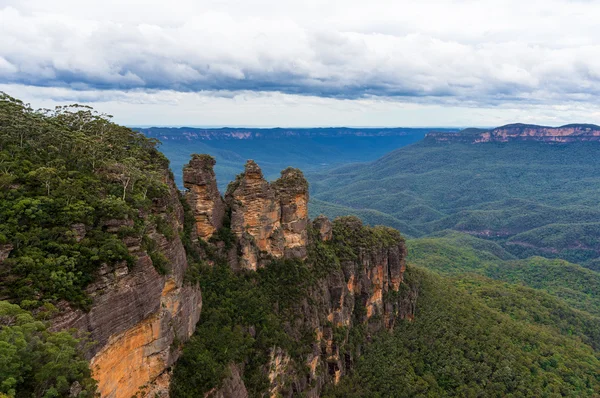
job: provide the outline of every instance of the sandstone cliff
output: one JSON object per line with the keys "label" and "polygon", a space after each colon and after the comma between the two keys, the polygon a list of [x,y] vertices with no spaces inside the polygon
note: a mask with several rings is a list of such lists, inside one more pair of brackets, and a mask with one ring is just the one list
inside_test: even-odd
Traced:
{"label": "sandstone cliff", "polygon": [[554,143],[586,142],[593,141],[600,141],[600,126],[585,124],[574,124],[557,127],[549,127],[533,125],[519,124],[511,124],[490,130],[476,129],[467,129],[457,133],[442,133],[434,132],[427,134],[426,140],[432,141],[440,143],[447,142],[457,142],[477,144],[477,143],[496,142],[527,141],[532,141]]}
{"label": "sandstone cliff", "polygon": [[[212,263],[226,262],[235,270],[258,271],[265,267],[283,266],[272,260],[293,259],[304,261],[312,269],[306,278],[312,278],[307,291],[286,309],[286,315],[281,320],[285,333],[297,342],[302,342],[304,354],[298,354],[277,346],[270,347],[267,358],[260,372],[268,375],[268,396],[290,396],[301,394],[310,397],[318,397],[325,385],[337,382],[349,369],[372,334],[385,329],[391,330],[399,319],[412,319],[418,291],[404,282],[406,248],[403,239],[397,231],[383,227],[365,227],[356,217],[343,217],[332,222],[322,215],[311,223],[307,216],[308,186],[301,172],[290,168],[282,171],[280,178],[272,183],[266,182],[258,165],[248,160],[244,172],[229,186],[226,196],[226,214],[230,214],[230,224],[224,223],[226,228],[230,225],[237,257],[234,261],[216,235],[211,241],[214,246]],[[206,395],[212,397],[245,397],[253,395],[245,386],[246,361],[230,364],[221,388],[214,388]],[[253,337],[255,332],[255,325],[241,325]],[[282,310],[275,299],[275,313]],[[196,219],[196,223],[204,223],[205,219]],[[191,187],[187,195],[195,195]],[[215,176],[207,170],[206,175]]]}
{"label": "sandstone cliff", "polygon": [[[63,302],[61,314],[53,322],[53,330],[75,328],[89,335],[94,344],[88,351],[93,376],[98,382],[98,388],[102,397],[128,398],[139,392],[150,391],[152,385],[176,361],[180,353],[175,343],[187,340],[193,332],[200,315],[201,296],[199,287],[184,283],[184,274],[188,266],[186,254],[178,233],[183,226],[183,211],[175,184],[169,179],[170,192],[161,200],[154,203],[152,215],[139,215],[145,220],[150,216],[162,218],[174,233],[167,237],[148,224],[145,239],[153,242],[151,251],[140,236],[131,236],[123,238],[136,263],[129,268],[125,262],[114,267],[105,266],[100,269],[93,283],[86,289],[93,301],[90,311],[75,310]],[[105,229],[116,234],[122,229],[133,225],[133,220],[110,220],[105,223]],[[166,269],[163,275],[156,269],[151,256],[159,252],[166,260]]]}
{"label": "sandstone cliff", "polygon": [[[285,332],[297,341],[305,341],[307,353],[299,356],[279,347],[272,347],[262,371],[268,375],[269,386],[266,396],[277,397],[292,397],[302,395],[308,397],[319,397],[326,385],[337,383],[353,366],[363,347],[375,333],[386,329],[390,331],[399,320],[412,320],[418,293],[416,288],[403,282],[405,266],[406,249],[402,238],[389,230],[379,231],[363,226],[356,217],[339,218],[332,224],[321,216],[308,228],[312,231],[308,252],[338,245],[344,240],[347,244],[343,247],[352,249],[338,257],[340,264],[312,264],[313,268],[326,266],[327,271],[322,273],[303,298],[295,304],[292,319],[284,323]],[[249,396],[244,381],[244,363],[230,364],[235,370],[223,382],[223,387],[209,392],[208,397],[241,398]],[[307,341],[305,330],[312,330],[312,338]],[[331,235],[322,235],[321,230],[333,230]]]}
{"label": "sandstone cliff", "polygon": [[250,159],[246,164],[244,172],[228,188],[226,199],[227,205],[231,212],[231,230],[238,239],[239,251],[241,255],[240,268],[255,270],[271,258],[306,258],[308,211],[308,185],[300,170],[289,168],[283,171],[280,178],[271,184],[264,179],[260,167]]}
{"label": "sandstone cliff", "polygon": [[[88,334],[95,344],[88,350],[92,371],[102,397],[168,396],[172,368],[180,356],[182,344],[193,334],[200,317],[202,302],[198,280],[199,266],[216,267],[221,264],[243,275],[258,274],[266,268],[283,266],[282,261],[292,261],[286,267],[305,267],[307,273],[297,283],[303,286],[302,294],[284,307],[277,296],[261,310],[280,320],[276,323],[294,347],[275,344],[264,349],[258,373],[266,376],[267,385],[260,395],[292,397],[301,394],[310,397],[318,397],[326,385],[337,382],[351,369],[363,346],[375,332],[386,329],[391,330],[399,319],[412,319],[418,290],[403,282],[406,252],[403,239],[397,231],[383,227],[366,227],[355,217],[340,218],[332,222],[322,215],[311,222],[308,218],[308,184],[299,170],[291,168],[282,171],[280,178],[272,183],[266,182],[257,164],[249,160],[244,171],[230,186],[224,201],[218,191],[213,168],[215,161],[206,155],[195,155],[184,170],[187,191],[184,196],[189,208],[182,206],[180,195],[171,179],[167,177],[170,193],[155,202],[151,214],[138,214],[145,226],[143,235],[123,235],[121,231],[134,229],[134,220],[105,220],[104,230],[120,235],[136,261],[132,266],[125,263],[101,267],[87,292],[94,301],[89,311],[71,308],[63,302],[60,315],[53,320],[53,329],[76,328]],[[256,387],[249,391],[247,369],[256,358],[248,357],[244,360],[228,363],[224,379],[205,394],[210,397],[241,398],[257,395]],[[255,339],[259,324],[240,324],[249,339]],[[71,227],[76,236],[85,237],[86,225],[75,225]],[[147,222],[159,218],[163,223]],[[208,294],[222,294],[221,289]],[[156,264],[162,256],[164,264]]]}
{"label": "sandstone cliff", "polygon": [[207,155],[193,155],[191,161],[184,167],[183,174],[183,179],[184,185],[188,190],[186,197],[191,208],[196,222],[196,233],[198,237],[206,240],[216,231],[222,226],[224,214],[224,204],[216,184],[216,180],[213,168],[215,161],[213,158]]}

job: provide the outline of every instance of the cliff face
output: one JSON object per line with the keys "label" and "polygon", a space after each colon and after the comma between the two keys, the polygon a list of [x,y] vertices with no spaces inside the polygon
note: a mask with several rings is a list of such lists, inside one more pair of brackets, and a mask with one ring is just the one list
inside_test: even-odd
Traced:
{"label": "cliff face", "polygon": [[207,155],[194,155],[189,163],[184,167],[183,174],[183,179],[184,185],[188,190],[186,198],[192,210],[196,223],[196,233],[198,237],[207,240],[217,230],[222,226],[224,214],[224,204],[216,184],[216,180],[213,168],[215,161],[213,158]]}
{"label": "cliff face", "polygon": [[240,257],[240,266],[244,269],[255,270],[263,265],[270,258],[306,258],[308,211],[308,184],[299,170],[289,168],[283,171],[280,178],[271,184],[264,179],[261,170],[256,163],[250,160],[246,164],[244,173],[238,176],[237,180],[230,185],[226,197],[226,201],[231,213],[231,230],[236,236],[238,241]]}
{"label": "cliff face", "polygon": [[[201,296],[199,287],[184,284],[184,274],[188,266],[186,254],[178,233],[183,225],[183,210],[179,201],[179,194],[173,182],[169,181],[170,191],[163,201],[155,203],[152,215],[163,218],[175,233],[168,238],[154,229],[147,231],[147,236],[153,241],[156,248],[167,260],[167,272],[163,276],[155,269],[148,249],[144,249],[142,239],[137,237],[123,238],[130,252],[135,259],[135,264],[129,268],[125,262],[114,267],[104,266],[99,270],[94,283],[88,286],[87,291],[94,301],[88,313],[63,304],[61,314],[53,322],[53,330],[75,328],[88,334],[95,343],[88,352],[93,376],[98,382],[99,391],[102,397],[121,397],[128,398],[140,391],[141,387],[150,385],[162,375],[177,359],[180,353],[176,347],[172,348],[175,342],[183,342],[190,337],[200,316]],[[110,220],[104,225],[107,231],[117,233],[124,227],[133,226],[132,220]]]}
{"label": "cliff face", "polygon": [[426,139],[441,143],[446,142],[480,143],[495,142],[528,141],[533,141],[555,143],[585,142],[592,141],[600,141],[600,126],[585,124],[575,124],[558,127],[550,127],[520,124],[512,124],[489,130],[468,129],[458,133],[431,133],[427,134]]}
{"label": "cliff face", "polygon": [[[230,227],[235,240],[238,258],[234,260],[227,254],[229,265],[235,269],[256,271],[264,267],[277,267],[270,261],[283,258],[305,260],[317,277],[305,296],[296,303],[291,311],[293,320],[282,321],[285,333],[296,341],[306,341],[307,329],[313,337],[305,348],[308,353],[298,356],[277,346],[271,348],[261,373],[268,375],[270,396],[293,396],[302,393],[310,397],[318,397],[324,385],[337,382],[351,367],[363,344],[373,333],[385,329],[391,330],[399,319],[412,319],[417,291],[403,282],[406,253],[404,241],[397,231],[382,227],[372,228],[363,226],[359,219],[352,217],[338,219],[333,223],[321,215],[310,224],[307,214],[308,184],[299,170],[289,168],[283,171],[280,178],[272,183],[266,182],[258,165],[248,160],[244,172],[229,186],[226,196],[226,213],[230,213]],[[232,363],[220,389],[214,389],[209,392],[209,397],[246,397],[250,395],[244,384],[245,363]],[[197,200],[192,186],[187,194],[192,196],[190,204]],[[197,224],[206,222],[196,218]],[[213,178],[214,174],[205,172]]]}
{"label": "cliff face", "polygon": [[[370,228],[363,226],[358,218],[350,217],[335,220],[331,240],[337,245],[340,239],[346,241],[348,235],[357,241],[351,245],[353,255],[340,258],[340,268],[329,272],[319,283],[303,304],[304,323],[311,326],[315,331],[316,340],[313,344],[313,352],[307,356],[305,364],[310,368],[310,382],[303,386],[300,378],[291,383],[300,383],[297,390],[306,390],[308,396],[318,397],[324,384],[337,383],[352,367],[354,362],[371,335],[383,329],[391,330],[399,319],[412,319],[418,291],[403,283],[403,277],[405,269],[406,248],[399,234],[384,241],[378,241],[378,235]],[[293,396],[293,389],[288,386],[280,391],[284,396]],[[312,227],[323,226],[324,220],[315,220]],[[327,239],[327,235],[318,234],[319,239]],[[319,304],[310,306],[311,301]]]}
{"label": "cliff face", "polygon": [[[373,333],[386,329],[391,330],[399,319],[412,319],[417,290],[403,282],[406,252],[404,241],[397,231],[382,227],[366,227],[355,217],[340,218],[332,222],[322,215],[310,223],[308,216],[308,184],[299,170],[288,168],[272,183],[265,181],[257,164],[248,160],[245,170],[229,188],[224,202],[217,190],[212,158],[196,154],[185,168],[186,198],[194,224],[187,230],[192,241],[187,254],[179,234],[184,228],[184,210],[174,183],[168,179],[170,190],[164,198],[155,202],[151,214],[139,214],[140,219],[161,218],[175,233],[168,233],[146,222],[144,237],[130,236],[122,238],[136,262],[130,267],[125,263],[101,268],[87,290],[94,303],[87,312],[62,304],[60,315],[53,320],[54,330],[74,328],[87,333],[95,343],[88,351],[92,371],[102,397],[168,396],[171,375],[170,370],[181,354],[181,345],[195,332],[202,304],[199,285],[184,282],[189,255],[213,268],[223,263],[240,274],[249,271],[256,276],[267,267],[278,267],[285,258],[309,268],[307,290],[285,310],[287,314],[279,325],[300,350],[269,345],[259,372],[268,378],[267,395],[291,397],[301,393],[309,397],[318,397],[326,384],[335,383],[351,369],[362,347]],[[244,361],[229,363],[222,383],[208,392],[209,397],[244,398],[255,394],[247,389],[246,369],[251,358]],[[134,226],[134,220],[106,220],[105,231],[117,234]],[[167,264],[164,272],[152,262],[159,252]],[[249,338],[255,338],[255,325],[242,325]],[[85,225],[71,227],[77,236],[85,236]],[[264,311],[274,311],[271,316],[280,317],[277,303]]]}
{"label": "cliff face", "polygon": [[[309,254],[317,247],[339,244],[339,240],[356,239],[352,251],[346,258],[342,257],[339,266],[331,268],[319,278],[306,295],[294,308],[294,320],[285,324],[285,332],[298,341],[305,341],[301,331],[312,330],[312,342],[307,342],[307,353],[299,357],[279,347],[273,347],[270,351],[268,361],[263,370],[269,379],[268,397],[291,397],[301,395],[309,397],[319,397],[327,384],[336,384],[352,368],[363,347],[374,333],[384,330],[392,330],[397,322],[402,319],[409,320],[413,319],[418,292],[414,286],[410,286],[403,282],[405,267],[406,248],[400,235],[388,235],[384,240],[378,240],[379,234],[371,228],[363,226],[357,218],[349,217],[336,220],[333,226],[325,217],[320,217],[309,226],[313,232],[309,248]],[[211,392],[210,397],[242,398],[248,396],[243,377],[244,362],[233,365],[237,370],[224,380],[222,388]],[[330,236],[318,231],[332,231]]]}
{"label": "cliff face", "polygon": [[403,136],[420,132],[425,129],[413,128],[295,128],[273,128],[269,129],[253,128],[227,128],[209,129],[184,127],[180,128],[158,127],[137,129],[147,135],[145,136],[158,138],[162,141],[181,140],[200,140],[204,141],[227,140],[279,139],[293,137],[372,137]]}

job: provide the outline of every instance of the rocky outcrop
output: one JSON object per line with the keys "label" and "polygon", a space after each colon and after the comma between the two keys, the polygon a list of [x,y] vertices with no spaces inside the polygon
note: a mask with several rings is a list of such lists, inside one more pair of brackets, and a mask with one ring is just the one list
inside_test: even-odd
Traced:
{"label": "rocky outcrop", "polygon": [[231,364],[228,369],[228,376],[223,380],[221,388],[213,390],[206,394],[205,398],[248,398],[249,396],[242,377],[243,373],[239,366],[235,364]]}
{"label": "rocky outcrop", "polygon": [[313,228],[317,231],[319,235],[319,239],[323,241],[327,241],[331,240],[332,236],[332,223],[325,215],[320,215],[313,220]]}
{"label": "rocky outcrop", "polygon": [[[406,265],[406,248],[403,239],[397,231],[382,227],[365,227],[356,217],[344,217],[331,222],[324,217],[320,217],[312,223],[312,231],[308,251],[344,246],[345,250],[338,257],[340,264],[318,263],[309,256],[310,266],[327,269],[295,308],[293,320],[283,326],[287,335],[310,346],[306,347],[308,353],[299,358],[279,347],[272,347],[262,373],[268,375],[269,385],[267,395],[271,397],[319,397],[325,385],[338,383],[352,368],[363,347],[375,333],[385,330],[391,330],[400,319],[412,321],[418,292],[416,286],[410,286],[403,282]],[[212,396],[232,398],[245,397],[246,391],[238,374],[234,372],[224,383],[225,387],[211,392]],[[243,375],[244,364],[235,364],[235,370]],[[312,343],[305,341],[307,329],[313,335]],[[238,386],[233,393],[232,385]]]}
{"label": "rocky outcrop", "polygon": [[1,245],[0,246],[0,263],[7,259],[13,249],[13,245],[11,244],[3,244]]}
{"label": "rocky outcrop", "polygon": [[559,127],[551,127],[522,124],[511,124],[490,130],[476,129],[467,129],[457,133],[444,133],[434,132],[427,134],[426,140],[439,143],[452,142],[470,143],[473,144],[495,142],[528,141],[532,141],[552,143],[564,143],[579,142],[600,141],[600,126],[589,124],[572,124]]}
{"label": "rocky outcrop", "polygon": [[[105,265],[99,270],[93,283],[88,286],[87,292],[94,301],[89,311],[71,308],[63,302],[61,314],[53,321],[53,330],[76,328],[88,335],[94,343],[88,352],[93,376],[98,382],[98,388],[102,397],[128,398],[137,393],[140,388],[153,383],[176,361],[180,352],[176,343],[186,341],[195,329],[201,311],[201,296],[199,287],[184,284],[184,274],[188,266],[186,254],[178,233],[174,233],[169,239],[150,227],[146,236],[153,241],[157,249],[167,260],[167,272],[163,275],[154,267],[150,254],[144,247],[141,237],[125,237],[124,241],[136,263],[129,268],[125,262],[112,267]],[[169,180],[170,194],[162,200],[155,203],[152,216],[163,217],[174,231],[180,231],[183,223],[183,210],[179,201],[178,192],[173,182]],[[108,220],[105,224],[106,232],[118,233],[123,228],[133,225],[132,220]]]}
{"label": "rocky outcrop", "polygon": [[[335,220],[331,238],[325,233],[325,239],[331,239],[334,243],[341,240],[348,241],[348,237],[355,241],[352,255],[341,258],[341,269],[329,272],[303,305],[305,321],[315,332],[316,339],[312,352],[306,359],[305,363],[310,370],[310,379],[314,387],[306,392],[308,396],[318,397],[322,385],[329,383],[337,383],[352,367],[360,352],[360,347],[366,344],[372,334],[384,329],[392,330],[399,319],[413,319],[418,292],[415,286],[409,286],[402,282],[406,268],[406,247],[403,239],[397,231],[382,227],[372,228],[363,226],[357,217],[346,217]],[[312,222],[316,226],[326,225],[325,219],[321,218]],[[362,335],[362,339],[351,341],[353,335]],[[361,333],[352,333],[352,329],[360,329]],[[308,304],[311,302],[322,303],[316,306]],[[292,396],[289,391],[283,396]]]}
{"label": "rocky outcrop", "polygon": [[196,232],[198,237],[207,240],[217,230],[222,226],[224,214],[224,203],[218,190],[214,171],[215,159],[207,155],[192,155],[192,160],[183,168],[183,178],[184,186],[189,190],[186,194],[186,198],[192,210],[196,223]]}
{"label": "rocky outcrop", "polygon": [[[403,282],[406,253],[405,242],[397,231],[383,227],[365,227],[357,217],[345,217],[330,221],[322,215],[310,223],[308,217],[308,185],[300,170],[289,168],[283,171],[280,178],[272,183],[266,182],[257,164],[249,160],[244,171],[230,186],[224,202],[217,191],[212,158],[195,155],[186,168],[186,197],[195,220],[192,235],[206,241],[201,244],[187,243],[196,256],[204,256],[208,264],[215,265],[208,259],[216,253],[234,269],[255,270],[278,258],[301,259],[312,269],[307,294],[292,305],[293,316],[282,320],[284,333],[303,345],[300,355],[277,346],[269,348],[262,371],[267,376],[269,385],[265,392],[270,396],[297,396],[318,397],[326,384],[336,383],[351,369],[361,350],[372,334],[385,329],[391,330],[399,319],[413,319],[417,290]],[[92,371],[102,397],[168,396],[171,369],[180,355],[181,344],[191,336],[199,319],[202,302],[199,286],[184,282],[188,257],[178,233],[183,231],[184,210],[173,182],[169,179],[170,193],[156,202],[150,214],[139,214],[144,221],[160,218],[176,233],[158,232],[158,223],[146,223],[144,237],[128,235],[122,238],[136,263],[101,267],[86,292],[94,301],[89,311],[71,308],[64,302],[60,315],[53,320],[53,330],[76,328],[88,334],[95,343],[88,351]],[[221,386],[208,392],[205,397],[226,398],[246,398],[250,395],[244,383],[244,370],[248,362],[231,363]],[[117,234],[134,229],[133,220],[105,220],[104,231]],[[166,259],[166,271],[152,263],[158,252]],[[71,228],[75,236],[85,236],[85,225],[76,225]],[[246,333],[254,337],[254,326],[249,325]],[[207,239],[222,227],[215,239]]]}
{"label": "rocky outcrop", "polygon": [[291,258],[306,258],[307,253],[308,231],[308,184],[301,171],[293,168],[287,168],[281,172],[281,177],[272,184],[281,209],[280,223],[283,236],[284,256]]}
{"label": "rocky outcrop", "polygon": [[238,239],[239,252],[241,256],[240,262],[241,268],[254,270],[263,265],[267,259],[284,257],[293,258],[305,258],[308,239],[307,227],[308,223],[308,185],[301,171],[290,168],[283,171],[280,178],[271,184],[266,181],[259,167],[254,161],[250,160],[246,163],[245,170],[228,188],[226,196],[226,202],[231,211],[231,230]]}

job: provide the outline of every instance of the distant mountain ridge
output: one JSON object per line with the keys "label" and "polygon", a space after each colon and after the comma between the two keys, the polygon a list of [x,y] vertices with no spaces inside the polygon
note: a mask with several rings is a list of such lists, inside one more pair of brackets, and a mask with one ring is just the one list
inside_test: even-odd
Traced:
{"label": "distant mountain ridge", "polygon": [[474,144],[492,142],[529,141],[533,141],[553,143],[561,143],[595,141],[600,141],[600,126],[592,124],[570,124],[558,127],[553,127],[516,123],[495,128],[490,130],[471,128],[463,130],[457,133],[439,132],[433,132],[426,134],[425,141],[441,143],[452,142],[470,143]]}
{"label": "distant mountain ridge", "polygon": [[[228,127],[220,128],[165,127],[151,127],[149,128],[132,128],[150,137],[165,140],[201,140],[205,141],[220,140],[274,139],[296,137],[326,137],[330,138],[341,137],[381,137],[404,136],[419,133],[431,132],[432,128],[370,128],[331,127],[319,128],[232,128]],[[441,129],[446,132],[457,130],[455,129]]]}

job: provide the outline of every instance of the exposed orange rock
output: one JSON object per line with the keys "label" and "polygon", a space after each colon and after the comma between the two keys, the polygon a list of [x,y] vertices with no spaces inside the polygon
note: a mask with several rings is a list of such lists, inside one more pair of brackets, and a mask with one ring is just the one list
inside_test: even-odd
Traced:
{"label": "exposed orange rock", "polygon": [[273,183],[277,194],[276,195],[281,207],[281,220],[280,220],[284,238],[284,250],[289,257],[305,258],[307,254],[306,249],[308,242],[308,184],[301,171],[293,168],[288,168],[281,172],[281,177]]}
{"label": "exposed orange rock", "polygon": [[[146,386],[161,376],[165,370],[175,362],[179,353],[177,350],[173,351],[171,345],[175,335],[182,332],[174,329],[173,323],[180,314],[182,303],[191,298],[196,301],[193,290],[180,287],[174,279],[167,279],[162,292],[160,310],[141,322],[136,324],[131,328],[110,338],[108,342],[92,359],[90,365],[94,379],[98,381],[98,389],[102,397],[121,398],[128,398],[135,394],[141,387]],[[192,334],[198,318],[188,319],[187,325],[183,325],[184,340]],[[169,380],[162,380],[163,384]]]}
{"label": "exposed orange rock", "polygon": [[319,356],[313,356],[308,358],[310,359],[307,361],[312,377],[315,377],[318,364],[319,364]]}
{"label": "exposed orange rock", "polygon": [[[164,374],[174,363],[180,354],[180,349],[172,346],[174,341],[184,342],[190,337],[200,316],[201,306],[201,296],[199,286],[184,284],[184,275],[188,266],[186,254],[178,233],[170,240],[158,232],[149,224],[145,234],[155,242],[157,248],[167,260],[168,275],[160,275],[153,265],[152,260],[141,244],[141,237],[128,237],[123,239],[130,253],[136,260],[131,268],[124,262],[110,266],[105,264],[97,270],[94,280],[85,290],[93,302],[90,310],[85,312],[80,309],[72,308],[66,303],[59,303],[61,312],[52,322],[51,330],[77,329],[84,333],[89,333],[90,339],[96,343],[87,352],[94,378],[98,381],[99,394],[103,397],[131,397],[143,387],[153,385],[160,387],[161,383],[168,384],[168,376]],[[179,193],[173,181],[168,179],[169,193],[154,204],[152,214],[168,222],[174,231],[181,232],[183,223],[183,209],[179,200]],[[106,220],[105,225],[107,232],[118,234],[121,228],[133,225],[132,219]],[[163,384],[161,391],[167,390]]]}
{"label": "exposed orange rock", "polygon": [[426,139],[433,140],[437,142],[456,142],[471,143],[475,144],[493,142],[530,141],[553,143],[585,142],[590,141],[600,141],[600,126],[585,124],[574,124],[557,127],[551,127],[522,124],[511,124],[490,130],[482,130],[470,129],[465,133],[444,133],[434,132],[427,134]]}
{"label": "exposed orange rock", "polygon": [[[405,269],[406,249],[402,238],[397,231],[374,230],[366,227],[355,217],[346,217],[332,222],[321,216],[313,222],[310,237],[308,226],[308,186],[301,172],[295,169],[285,169],[278,180],[268,184],[256,163],[249,161],[245,170],[228,189],[226,201],[231,213],[231,229],[237,239],[232,250],[226,249],[228,261],[233,268],[256,269],[267,264],[271,258],[307,258],[307,245],[333,241],[348,241],[348,255],[340,256],[329,270],[310,290],[309,296],[298,303],[298,317],[285,328],[292,338],[302,338],[301,330],[315,330],[315,339],[300,364],[293,361],[288,353],[277,347],[271,349],[269,363],[262,368],[270,381],[269,396],[291,396],[296,393],[317,398],[325,383],[337,383],[353,366],[355,352],[347,350],[350,329],[360,326],[368,336],[383,328],[392,328],[398,319],[410,319],[414,313],[415,293],[387,294],[399,290]],[[137,261],[131,269],[124,263],[100,268],[94,282],[87,288],[94,305],[88,313],[77,310],[64,311],[55,321],[55,329],[75,327],[88,332],[98,344],[89,352],[93,374],[103,397],[128,398],[135,394],[147,397],[168,396],[169,370],[180,355],[180,348],[172,344],[190,337],[200,316],[201,298],[198,286],[189,286],[182,282],[188,264],[186,254],[178,234],[170,241],[152,227],[145,232],[168,261],[168,275],[160,275],[153,266],[151,257],[146,253],[139,237],[124,238],[124,242]],[[206,240],[219,227],[225,210],[214,179],[212,158],[195,156],[187,168],[188,200],[194,212],[197,236]],[[247,397],[248,393],[243,382],[244,364],[230,364],[229,373],[219,388],[210,391],[205,398]],[[171,183],[172,193],[168,199],[157,204],[153,214],[171,222],[173,230],[182,231],[183,213],[175,188]],[[132,224],[132,220],[106,220],[106,230],[114,234]],[[173,208],[175,214],[167,214],[166,208]]]}
{"label": "exposed orange rock", "polygon": [[227,202],[231,209],[231,230],[237,236],[240,247],[242,268],[256,270],[261,264],[261,260],[269,257],[276,258],[286,257],[291,258],[305,258],[308,241],[308,186],[304,177],[299,170],[289,168],[283,171],[280,178],[270,185],[263,177],[262,171],[254,161],[249,160],[246,164],[244,173],[238,176],[237,180],[230,185],[226,197]]}
{"label": "exposed orange rock", "polygon": [[270,352],[269,370],[268,377],[270,382],[269,395],[272,398],[278,398],[281,388],[284,384],[285,380],[288,375],[288,366],[290,363],[291,359],[287,353],[279,348],[275,348]]}
{"label": "exposed orange rock", "polygon": [[186,194],[186,198],[192,209],[196,223],[196,232],[199,238],[207,239],[222,226],[224,214],[224,204],[217,187],[216,179],[213,168],[216,160],[208,155],[193,155],[189,163],[184,167],[183,174],[184,186],[189,190]]}
{"label": "exposed orange rock", "polygon": [[112,338],[102,351],[95,356],[91,363],[92,375],[98,382],[98,389],[102,397],[128,398],[135,394],[143,383],[139,381],[149,382],[161,374],[166,367],[167,359],[161,356],[162,351],[153,349],[152,343],[157,341],[162,332],[160,315],[156,314],[150,318],[119,335]]}

